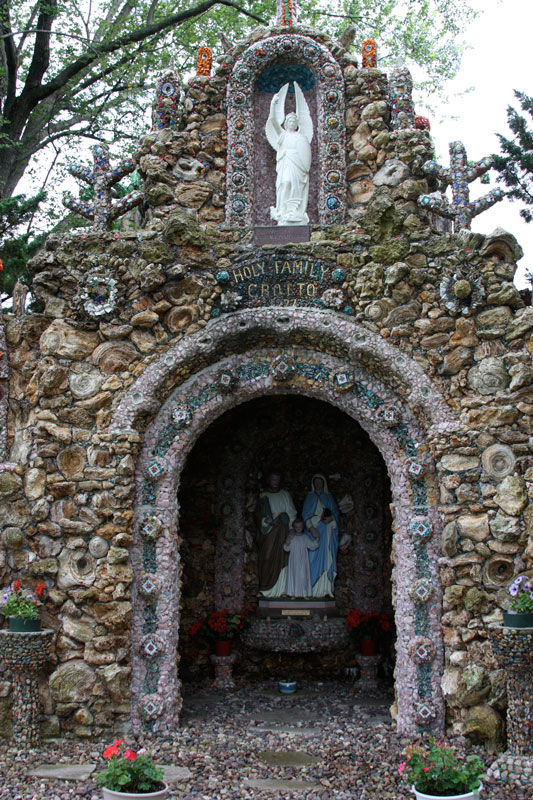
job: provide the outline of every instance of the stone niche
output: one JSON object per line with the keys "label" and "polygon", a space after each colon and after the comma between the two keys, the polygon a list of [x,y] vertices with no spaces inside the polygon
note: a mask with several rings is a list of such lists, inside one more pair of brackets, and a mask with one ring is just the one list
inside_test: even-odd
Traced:
{"label": "stone niche", "polygon": [[[390,490],[385,465],[378,451],[357,423],[333,407],[312,399],[284,396],[254,400],[227,413],[210,426],[196,444],[187,461],[179,493],[182,545],[183,582],[181,612],[183,629],[187,630],[191,623],[209,614],[212,608],[240,608],[244,605],[255,605],[258,586],[253,511],[266,474],[272,466],[282,470],[284,487],[288,488],[299,512],[314,473],[325,473],[331,491],[341,507],[340,547],[335,595],[337,614],[344,616],[354,607],[367,611],[391,609],[390,553],[392,530],[389,510]],[[273,670],[294,671],[300,662],[317,677],[325,678],[335,672],[341,678],[343,668],[354,664],[352,652],[343,647],[315,656],[308,652],[303,658],[288,654],[271,654],[241,647],[243,658],[239,659],[237,669],[248,676],[260,675],[266,662]],[[180,642],[181,659],[179,668],[182,679],[201,676],[209,670],[208,655],[186,636]]]}
{"label": "stone niche", "polygon": [[[236,226],[273,224],[269,214],[270,205],[275,205],[275,154],[266,140],[264,131],[272,97],[285,83],[296,80],[300,84],[309,107],[314,124],[308,212],[311,223],[331,224],[343,222],[346,214],[346,195],[344,82],[339,64],[325,47],[307,36],[284,33],[255,43],[237,59],[230,75],[227,91],[228,119],[228,153],[226,222]],[[285,111],[294,110],[294,100],[289,90]]]}

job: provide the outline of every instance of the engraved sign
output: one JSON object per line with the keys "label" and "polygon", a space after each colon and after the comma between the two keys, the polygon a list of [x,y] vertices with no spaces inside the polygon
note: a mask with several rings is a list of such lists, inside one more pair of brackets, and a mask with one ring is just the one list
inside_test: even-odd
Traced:
{"label": "engraved sign", "polygon": [[239,307],[252,307],[273,305],[280,306],[312,306],[318,308],[330,308],[347,313],[354,313],[349,300],[343,288],[345,273],[343,269],[318,259],[306,258],[281,258],[273,256],[236,264],[217,275],[217,281],[223,290],[216,304],[220,311],[232,311]]}
{"label": "engraved sign", "polygon": [[286,616],[290,617],[294,616],[305,617],[310,616],[311,613],[309,609],[282,609],[281,614],[282,616]]}

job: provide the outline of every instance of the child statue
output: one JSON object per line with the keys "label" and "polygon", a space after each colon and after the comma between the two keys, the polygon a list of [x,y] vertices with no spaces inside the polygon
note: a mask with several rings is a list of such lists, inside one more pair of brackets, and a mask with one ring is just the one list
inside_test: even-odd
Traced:
{"label": "child statue", "polygon": [[287,538],[284,548],[289,554],[286,593],[292,598],[296,597],[310,599],[312,594],[312,587],[308,551],[316,550],[319,545],[319,538],[318,533],[314,541],[305,534],[305,524],[302,518],[298,517],[293,522],[292,529]]}

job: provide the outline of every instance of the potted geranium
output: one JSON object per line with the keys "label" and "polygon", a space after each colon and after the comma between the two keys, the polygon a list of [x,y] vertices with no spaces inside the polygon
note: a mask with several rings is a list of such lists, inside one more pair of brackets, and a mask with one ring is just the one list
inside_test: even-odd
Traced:
{"label": "potted geranium", "polygon": [[504,627],[517,628],[533,628],[533,580],[529,580],[526,576],[522,575],[517,577],[509,587],[509,593],[511,597],[510,605],[512,609],[503,611],[504,623]]}
{"label": "potted geranium", "polygon": [[447,800],[476,800],[482,788],[481,779],[484,775],[484,765],[476,755],[471,755],[461,759],[451,747],[445,743],[430,739],[429,747],[414,745],[406,747],[405,759],[398,768],[399,774],[407,781],[418,800],[435,800],[439,798],[447,798]]}
{"label": "potted geranium", "polygon": [[392,616],[386,613],[379,613],[375,611],[365,613],[358,609],[351,609],[347,618],[347,624],[348,630],[352,635],[362,655],[376,655],[378,647],[378,640],[382,633],[389,633],[392,629]]}
{"label": "potted geranium", "polygon": [[246,606],[242,612],[238,611],[231,613],[226,609],[219,611],[214,611],[210,616],[195,623],[189,628],[189,636],[204,638],[214,643],[216,656],[229,656],[231,652],[231,643],[244,629],[249,623],[253,610],[252,606]]}
{"label": "potted geranium", "polygon": [[97,784],[102,787],[104,800],[134,800],[138,798],[145,800],[162,800],[167,796],[168,786],[163,779],[163,769],[155,765],[151,755],[143,748],[137,751],[127,747],[123,740],[116,740],[104,750],[103,756],[108,762],[107,766],[95,778]]}
{"label": "potted geranium", "polygon": [[42,604],[42,599],[47,588],[45,583],[38,583],[34,590],[23,589],[19,579],[15,579],[11,587],[9,587],[0,599],[0,612],[8,618],[9,630],[13,632],[38,632],[41,628],[41,623],[39,615],[39,609]]}

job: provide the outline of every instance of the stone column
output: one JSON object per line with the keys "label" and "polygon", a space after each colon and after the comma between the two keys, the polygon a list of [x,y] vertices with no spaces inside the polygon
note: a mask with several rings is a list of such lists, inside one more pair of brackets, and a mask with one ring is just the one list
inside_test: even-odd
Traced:
{"label": "stone column", "polygon": [[500,667],[506,671],[508,704],[507,713],[507,726],[508,748],[491,766],[488,773],[491,778],[503,781],[518,786],[533,787],[533,697],[531,690],[533,679],[533,628],[514,629],[491,624],[489,633],[492,648]]}
{"label": "stone column", "polygon": [[39,728],[39,711],[38,672],[49,659],[52,640],[54,634],[52,630],[46,629],[38,632],[24,633],[16,633],[5,630],[0,630],[0,656],[12,674],[13,681],[12,688],[13,700],[12,704],[14,739],[19,749],[28,749],[37,745],[40,739]]}
{"label": "stone column", "polygon": [[356,660],[360,670],[360,677],[355,686],[356,690],[359,691],[374,690],[378,688],[378,678],[377,673],[379,665],[381,661],[381,655],[366,656],[358,653],[356,656]]}
{"label": "stone column", "polygon": [[235,653],[228,656],[221,656],[211,655],[210,659],[215,668],[215,676],[214,687],[218,689],[233,689],[235,685],[232,674],[233,664],[236,659]]}

